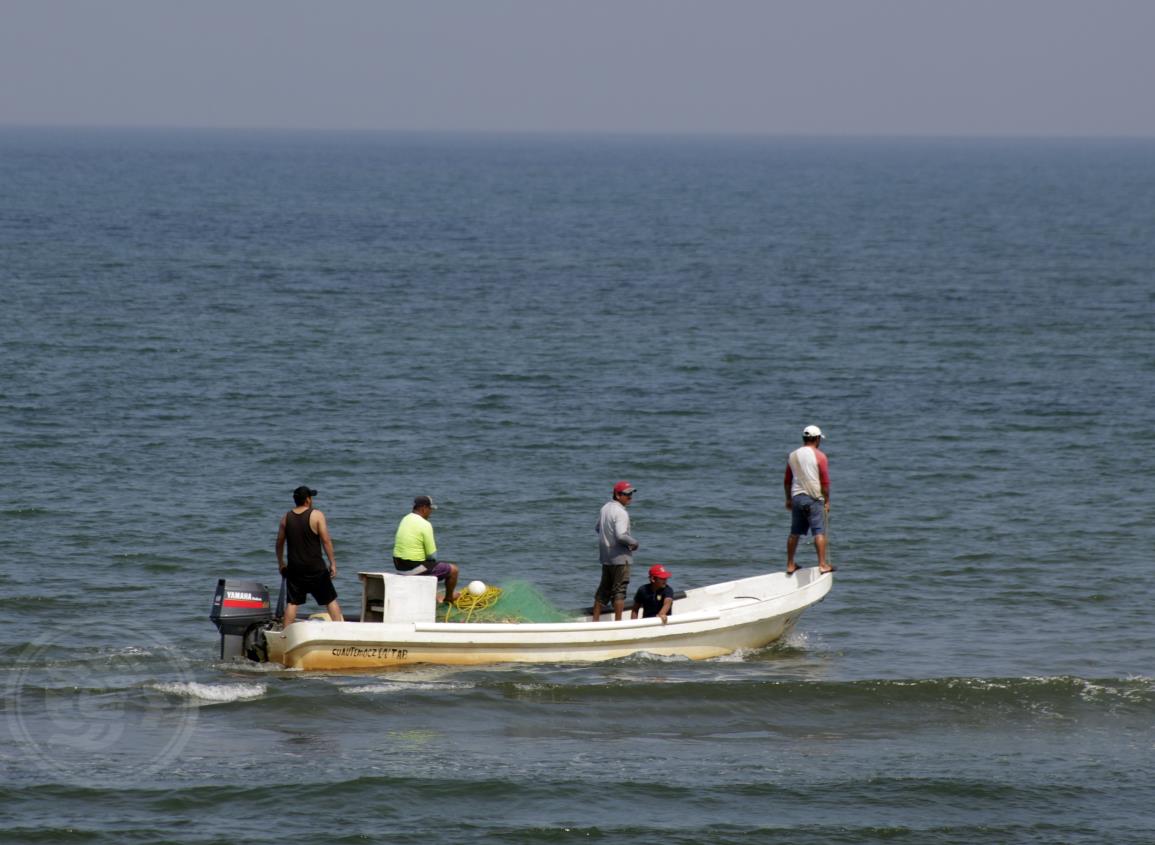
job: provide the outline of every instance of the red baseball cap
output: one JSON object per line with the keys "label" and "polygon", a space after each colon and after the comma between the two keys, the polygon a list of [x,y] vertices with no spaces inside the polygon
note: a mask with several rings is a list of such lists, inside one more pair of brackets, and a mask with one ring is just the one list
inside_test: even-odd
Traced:
{"label": "red baseball cap", "polygon": [[613,489],[613,494],[633,494],[636,488],[628,481],[623,480],[616,483]]}
{"label": "red baseball cap", "polygon": [[668,579],[671,574],[662,564],[654,564],[649,570],[649,576],[655,578]]}

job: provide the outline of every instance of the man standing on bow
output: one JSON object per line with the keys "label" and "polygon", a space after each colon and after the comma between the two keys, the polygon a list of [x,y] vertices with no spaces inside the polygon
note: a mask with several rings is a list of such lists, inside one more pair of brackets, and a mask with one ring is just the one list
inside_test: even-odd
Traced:
{"label": "man standing on bow", "polygon": [[[280,522],[275,547],[278,566],[285,580],[287,597],[283,623],[283,629],[295,622],[298,606],[306,602],[309,595],[326,608],[332,621],[344,621],[332,580],[337,574],[334,551],[324,514],[311,505],[318,491],[303,485],[292,491],[295,507],[286,513]],[[327,569],[322,554],[322,547],[330,563]],[[286,565],[284,553],[287,542],[288,548],[288,561]]]}
{"label": "man standing on bow", "polygon": [[632,552],[638,549],[638,543],[630,533],[630,518],[626,510],[636,490],[628,481],[620,481],[614,486],[611,500],[602,507],[595,529],[599,536],[599,551],[602,575],[595,596],[592,612],[592,621],[599,622],[603,604],[613,604],[615,621],[621,621],[629,579],[629,566],[632,561]]}
{"label": "man standing on bow", "polygon": [[787,544],[787,575],[793,574],[799,568],[794,559],[800,536],[810,531],[814,539],[820,573],[832,572],[837,568],[826,561],[826,519],[830,506],[830,482],[827,458],[819,447],[824,436],[818,426],[810,425],[803,430],[803,446],[790,453],[784,475],[785,507],[791,511],[791,530]]}

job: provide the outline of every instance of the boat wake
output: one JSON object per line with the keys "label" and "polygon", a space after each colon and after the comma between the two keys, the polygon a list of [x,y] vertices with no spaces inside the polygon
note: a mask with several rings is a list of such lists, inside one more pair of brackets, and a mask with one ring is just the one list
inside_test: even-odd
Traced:
{"label": "boat wake", "polygon": [[469,690],[475,688],[475,684],[466,682],[400,681],[388,681],[382,682],[341,688],[340,692],[345,694],[360,695],[384,695],[403,694],[418,691],[427,691],[444,692],[456,690]]}
{"label": "boat wake", "polygon": [[189,703],[199,706],[223,704],[260,698],[267,693],[267,685],[263,683],[245,683],[211,684],[195,682],[165,682],[149,684],[149,687],[158,691],[190,700]]}

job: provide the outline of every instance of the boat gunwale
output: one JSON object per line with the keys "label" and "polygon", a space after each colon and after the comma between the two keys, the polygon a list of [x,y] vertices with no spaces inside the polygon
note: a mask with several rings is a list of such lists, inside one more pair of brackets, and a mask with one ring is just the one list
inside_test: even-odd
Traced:
{"label": "boat gunwale", "polygon": [[[275,631],[266,633],[286,642],[286,652],[305,646],[337,645],[354,641],[399,643],[417,640],[425,644],[498,645],[539,645],[524,641],[527,636],[538,634],[565,635],[561,638],[547,638],[547,642],[568,642],[575,645],[615,644],[697,634],[747,626],[769,618],[803,610],[820,600],[830,589],[833,580],[821,578],[827,573],[815,573],[815,577],[789,591],[760,598],[756,596],[732,596],[743,602],[669,616],[666,624],[655,618],[609,620],[593,623],[588,617],[562,622],[409,622],[397,623],[312,620],[292,627],[289,632]],[[782,573],[767,574],[687,590],[687,599],[696,591],[708,596],[706,588],[729,585],[735,588],[742,583]],[[768,614],[764,612],[769,604],[787,605]],[[820,590],[823,595],[813,599],[810,594]]]}

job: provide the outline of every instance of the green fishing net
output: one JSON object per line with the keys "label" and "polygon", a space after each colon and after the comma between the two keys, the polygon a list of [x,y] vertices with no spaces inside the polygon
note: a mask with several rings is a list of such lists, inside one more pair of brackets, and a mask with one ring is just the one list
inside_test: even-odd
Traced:
{"label": "green fishing net", "polygon": [[452,608],[439,604],[437,614],[438,621],[457,622],[558,622],[569,621],[572,617],[557,609],[537,587],[525,581],[513,581],[502,587],[488,586],[482,595],[474,596],[464,589]]}

